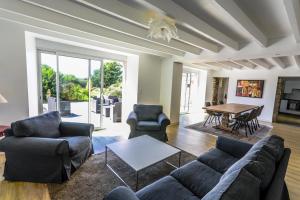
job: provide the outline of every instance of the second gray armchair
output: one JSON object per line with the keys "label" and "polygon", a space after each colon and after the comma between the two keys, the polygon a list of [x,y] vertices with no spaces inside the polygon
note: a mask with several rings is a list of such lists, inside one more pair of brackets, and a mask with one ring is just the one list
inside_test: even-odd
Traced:
{"label": "second gray armchair", "polygon": [[163,112],[163,107],[160,105],[149,105],[135,104],[133,110],[129,115],[127,122],[130,126],[131,131],[130,132],[129,138],[137,137],[143,135],[148,135],[153,137],[164,142],[168,140],[167,136],[166,131],[167,126],[170,124],[170,120],[168,118]]}

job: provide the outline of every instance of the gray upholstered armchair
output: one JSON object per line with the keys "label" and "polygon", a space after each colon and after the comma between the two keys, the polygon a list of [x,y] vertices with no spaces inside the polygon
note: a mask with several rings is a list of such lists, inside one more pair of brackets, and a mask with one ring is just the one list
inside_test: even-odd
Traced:
{"label": "gray upholstered armchair", "polygon": [[59,183],[69,179],[71,173],[78,169],[91,154],[93,150],[91,137],[94,128],[92,124],[65,122],[61,122],[60,114],[56,111],[38,116],[18,121],[11,124],[11,129],[7,129],[5,132],[5,138],[0,141],[0,151],[5,152],[6,160],[4,172],[5,180],[37,182],[48,183],[52,182]]}
{"label": "gray upholstered armchair", "polygon": [[134,104],[134,111],[130,113],[127,122],[130,126],[131,131],[129,137],[130,138],[137,137],[143,135],[148,135],[153,137],[164,142],[168,140],[167,136],[166,131],[167,126],[170,124],[170,120],[168,118],[163,112],[163,107],[159,105],[141,105],[136,104],[135,106]]}

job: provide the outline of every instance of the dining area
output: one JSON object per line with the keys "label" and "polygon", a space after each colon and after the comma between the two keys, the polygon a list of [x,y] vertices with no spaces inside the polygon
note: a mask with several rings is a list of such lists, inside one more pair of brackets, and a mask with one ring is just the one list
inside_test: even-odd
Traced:
{"label": "dining area", "polygon": [[225,103],[221,102],[217,103],[213,102],[205,102],[205,106],[203,108],[208,116],[202,125],[203,127],[210,126],[223,131],[228,132],[235,134],[243,134],[247,137],[254,134],[259,130],[261,126],[258,120],[258,118],[261,114],[264,108],[264,105],[261,106],[244,104],[234,103]]}

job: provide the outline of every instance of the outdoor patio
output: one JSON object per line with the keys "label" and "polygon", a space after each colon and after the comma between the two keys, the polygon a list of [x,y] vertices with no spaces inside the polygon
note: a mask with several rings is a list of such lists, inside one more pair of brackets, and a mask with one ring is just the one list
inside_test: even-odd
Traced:
{"label": "outdoor patio", "polygon": [[[97,113],[93,111],[90,112],[90,122],[89,121],[89,115],[88,102],[71,102],[70,105],[70,111],[71,111],[69,115],[62,116],[62,121],[70,122],[89,123],[90,123],[94,124],[95,128],[95,130],[93,134],[95,136],[119,136],[127,138],[129,134],[130,130],[128,125],[126,123],[122,122],[113,122],[111,114],[110,117],[105,117],[105,115],[103,115],[103,125],[100,130],[100,113]],[[43,108],[44,112],[48,112],[48,104],[43,104]]]}

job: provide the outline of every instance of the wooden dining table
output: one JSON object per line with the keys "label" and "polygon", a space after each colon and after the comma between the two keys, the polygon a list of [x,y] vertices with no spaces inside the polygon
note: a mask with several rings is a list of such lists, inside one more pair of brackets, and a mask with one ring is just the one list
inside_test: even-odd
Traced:
{"label": "wooden dining table", "polygon": [[222,119],[221,124],[217,127],[219,128],[227,131],[231,131],[232,130],[229,125],[230,123],[230,115],[234,114],[236,116],[240,115],[241,113],[249,111],[258,107],[257,105],[238,104],[236,103],[229,103],[227,104],[223,104],[205,107],[202,108],[213,112],[223,113],[222,114]]}

